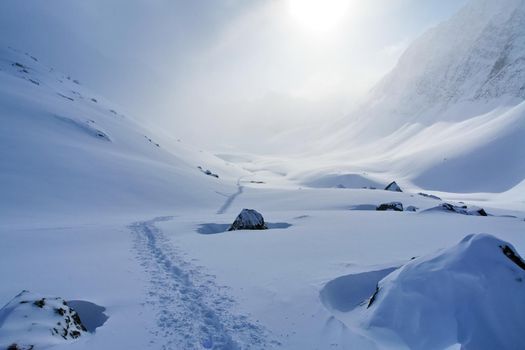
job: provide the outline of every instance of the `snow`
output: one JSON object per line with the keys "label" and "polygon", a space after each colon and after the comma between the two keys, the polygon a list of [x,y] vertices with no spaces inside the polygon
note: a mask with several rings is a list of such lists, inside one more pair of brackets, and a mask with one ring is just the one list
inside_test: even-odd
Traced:
{"label": "snow", "polygon": [[[196,176],[201,173],[196,165],[203,164],[218,170],[225,179],[236,179],[246,172],[188,144],[168,137],[156,136],[114,110],[119,110],[101,97],[34,61],[30,57],[12,50],[0,50],[0,119],[4,127],[0,129],[1,148],[0,181],[3,185],[3,199],[0,204],[0,216],[3,223],[24,220],[46,220],[69,217],[76,223],[80,212],[97,214],[114,211],[143,213],[163,211],[167,208],[214,205],[223,199],[217,192],[229,192],[233,186],[225,182],[218,182],[211,176]],[[14,62],[20,62],[29,73],[23,73],[13,66]],[[28,82],[29,76],[41,82],[38,86]],[[72,96],[73,101],[64,98],[59,95]],[[153,139],[160,147],[150,142],[147,138]],[[91,97],[96,97],[97,103],[92,101]]]}
{"label": "snow", "polygon": [[522,296],[525,291],[525,270],[503,254],[503,248],[508,247],[515,253],[513,246],[490,235],[467,235],[459,244],[440,252],[415,259],[381,280],[378,285],[378,292],[373,303],[362,313],[363,321],[370,328],[377,327],[386,328],[398,334],[411,349],[443,349],[459,343],[463,348],[512,349],[523,342],[523,331],[525,324],[522,315],[525,310],[525,301]]}
{"label": "snow", "polygon": [[[21,338],[55,349],[274,349],[510,348],[523,343],[523,270],[510,258],[525,251],[525,192],[523,72],[523,0],[474,0],[453,19],[435,28],[412,45],[391,74],[382,81],[359,110],[328,130],[332,134],[311,142],[301,154],[265,156],[236,151],[215,155],[182,138],[146,128],[135,122],[132,115],[58,71],[42,65],[30,55],[0,47],[0,179],[2,198],[0,202],[0,303],[7,303],[23,289],[35,292],[33,299],[59,295],[77,309],[89,332],[74,340],[59,339],[45,331],[57,315],[47,313],[36,330],[20,316],[31,304],[0,310],[0,349]],[[242,224],[265,224],[269,230],[227,231],[240,212]],[[401,212],[375,210],[382,204],[407,209]],[[264,217],[245,210],[255,207]],[[366,308],[378,286],[374,302]],[[499,245],[512,249],[504,254]],[[481,208],[491,215],[482,217]]]}
{"label": "snow", "polygon": [[[228,286],[234,298],[245,313],[253,315],[275,335],[286,349],[318,348],[323,349],[334,343],[345,349],[391,348],[392,342],[376,334],[363,336],[364,332],[355,322],[350,322],[337,306],[345,301],[332,299],[333,307],[326,309],[327,301],[321,294],[329,282],[344,276],[388,269],[407,263],[413,257],[421,256],[455,244],[469,232],[490,232],[515,243],[519,250],[525,247],[522,232],[524,223],[520,219],[475,216],[364,211],[347,211],[344,206],[353,202],[378,201],[385,192],[360,190],[331,190],[332,203],[318,203],[324,190],[305,190],[282,192],[279,196],[262,193],[250,188],[235,202],[227,213],[219,216],[213,221],[218,222],[225,215],[224,222],[228,222],[238,209],[257,200],[267,219],[291,222],[292,226],[284,230],[251,231],[247,236],[245,232],[231,232],[225,235],[195,235],[195,222],[202,220],[199,216],[190,217],[186,216],[159,223],[159,227],[180,250],[197,259],[216,279],[217,283]],[[361,284],[353,286],[355,293],[348,297],[348,304],[362,296],[368,298],[374,290],[367,287],[379,281],[365,276]],[[429,209],[436,201],[404,194],[393,194],[406,203],[411,200],[420,207]],[[281,202],[276,208],[277,198],[287,198],[287,204]],[[228,251],[228,255],[217,254],[217,251]]]}
{"label": "snow", "polygon": [[[416,191],[421,189],[452,193],[499,193],[509,191],[523,181],[525,149],[524,113],[525,31],[525,3],[521,0],[490,1],[486,0],[471,0],[468,5],[451,19],[431,29],[409,47],[393,70],[373,89],[357,108],[309,142],[296,158],[286,159],[287,172],[292,179],[307,179],[306,185],[316,187],[335,187],[340,183],[346,187],[354,187],[353,180],[347,186],[341,181],[328,182],[334,177],[347,174],[364,176],[357,186],[365,188],[364,180],[387,184],[394,179],[405,189]],[[277,168],[277,164],[257,160],[249,168],[256,168],[258,163]]]}
{"label": "snow", "polygon": [[80,300],[70,300],[66,303],[76,311],[80,318],[87,331],[91,332],[95,332],[97,328],[103,326],[106,321],[107,321],[108,317],[104,312],[106,310],[104,307],[100,306],[88,301]]}
{"label": "snow", "polygon": [[79,318],[75,310],[70,307],[64,299],[57,297],[47,297],[29,292],[24,290],[7,303],[0,311],[0,348],[5,349],[11,346],[15,346],[19,349],[43,348],[58,344],[71,342],[78,338],[86,335],[86,329]]}

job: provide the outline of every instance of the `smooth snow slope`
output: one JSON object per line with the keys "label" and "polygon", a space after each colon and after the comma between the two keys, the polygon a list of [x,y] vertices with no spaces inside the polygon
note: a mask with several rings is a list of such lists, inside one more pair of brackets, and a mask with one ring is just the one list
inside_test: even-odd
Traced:
{"label": "smooth snow slope", "polygon": [[[95,212],[99,215],[116,215],[127,212],[149,213],[161,208],[216,206],[223,202],[223,196],[215,192],[235,192],[234,179],[246,173],[215,157],[191,147],[184,141],[158,136],[136,124],[115,107],[83,87],[73,79],[40,65],[35,57],[2,48],[0,55],[0,138],[0,182],[2,186],[2,200],[0,204],[1,222],[11,221],[70,216],[73,221],[79,218],[79,213]],[[204,175],[197,166],[220,173],[220,179]]]}

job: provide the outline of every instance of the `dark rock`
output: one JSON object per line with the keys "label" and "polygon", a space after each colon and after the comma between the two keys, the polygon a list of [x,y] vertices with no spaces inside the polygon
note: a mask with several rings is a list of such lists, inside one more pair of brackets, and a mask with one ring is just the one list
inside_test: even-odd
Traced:
{"label": "dark rock", "polygon": [[7,347],[7,350],[33,350],[35,346],[31,345],[22,346],[15,343],[13,343]]}
{"label": "dark rock", "polygon": [[519,267],[524,270],[525,270],[525,263],[521,257],[516,253],[515,254],[514,250],[507,245],[503,246],[500,246],[501,249],[505,256],[506,256],[512,261]]}
{"label": "dark rock", "polygon": [[260,213],[255,210],[251,209],[243,209],[228,230],[228,231],[241,230],[264,230],[268,228],[265,222],[263,217]]}
{"label": "dark rock", "polygon": [[39,299],[34,302],[34,305],[40,308],[43,308],[45,305],[45,298],[41,298],[43,299]]}
{"label": "dark rock", "polygon": [[488,216],[488,214],[486,212],[483,208],[479,208],[481,209],[477,210],[477,213],[481,216]]}
{"label": "dark rock", "polygon": [[394,181],[389,184],[389,185],[385,187],[385,190],[389,191],[398,192],[403,192],[401,188],[400,189],[399,185]]}
{"label": "dark rock", "polygon": [[418,208],[414,206],[408,206],[406,209],[406,211],[412,212],[416,212],[419,208]]}
{"label": "dark rock", "polygon": [[396,211],[403,211],[403,204],[399,202],[393,202],[389,203],[385,203],[378,206],[377,206],[376,210],[379,211],[391,211],[389,210]]}
{"label": "dark rock", "polygon": [[56,93],[61,97],[67,99],[71,101],[74,101],[74,99],[65,95],[64,95],[60,93]]}
{"label": "dark rock", "polygon": [[211,170],[207,169],[206,170],[204,169],[200,166],[198,166],[198,169],[206,175],[211,176],[217,178],[219,178],[219,175],[212,172]]}
{"label": "dark rock", "polygon": [[367,308],[370,308],[375,301],[380,289],[378,284],[376,287],[375,291],[369,300],[369,302],[367,306]]}

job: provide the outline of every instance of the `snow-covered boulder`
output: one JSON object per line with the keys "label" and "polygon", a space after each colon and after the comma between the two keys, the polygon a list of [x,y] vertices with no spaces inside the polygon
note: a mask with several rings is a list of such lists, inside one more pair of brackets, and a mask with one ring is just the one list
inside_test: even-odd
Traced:
{"label": "snow-covered boulder", "polygon": [[463,215],[482,216],[488,216],[487,212],[483,208],[475,207],[469,207],[465,205],[458,206],[448,203],[442,203],[441,205],[426,210],[426,212],[438,211],[455,213]]}
{"label": "snow-covered boulder", "polygon": [[388,203],[384,203],[377,206],[376,210],[379,211],[403,211],[403,204],[400,202],[392,202]]}
{"label": "snow-covered boulder", "polygon": [[522,349],[525,339],[525,264],[512,245],[493,236],[484,234],[466,236],[460,243],[452,247],[427,256],[416,258],[387,276],[379,282],[376,291],[363,311],[363,324],[368,327],[378,327],[392,331],[398,335],[410,349],[443,349],[451,347],[466,349]]}
{"label": "snow-covered boulder", "polygon": [[70,342],[84,335],[87,331],[76,311],[69,306],[66,301],[61,298],[54,297],[50,298],[35,294],[28,291],[23,291],[15,297],[0,310],[0,349],[17,349],[19,350],[46,347],[64,343]]}
{"label": "snow-covered boulder", "polygon": [[394,181],[385,187],[386,192],[387,191],[400,192],[403,192],[399,185]]}
{"label": "snow-covered boulder", "polygon": [[255,210],[251,209],[243,209],[237,217],[231,226],[230,225],[229,231],[240,230],[263,230],[267,229],[267,225],[266,225],[263,217],[260,213]]}

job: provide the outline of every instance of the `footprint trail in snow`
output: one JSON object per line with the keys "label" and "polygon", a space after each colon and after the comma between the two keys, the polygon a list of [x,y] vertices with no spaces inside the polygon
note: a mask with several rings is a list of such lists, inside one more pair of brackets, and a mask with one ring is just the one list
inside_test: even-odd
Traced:
{"label": "footprint trail in snow", "polygon": [[241,195],[242,194],[244,190],[244,186],[241,185],[241,181],[242,177],[240,177],[237,181],[237,191],[233,194],[227,197],[227,198],[224,204],[218,209],[217,214],[221,215],[225,213],[230,207],[237,197]]}
{"label": "footprint trail in snow", "polygon": [[235,305],[234,300],[227,296],[225,288],[217,285],[213,276],[205,274],[201,270],[184,259],[181,254],[166,237],[162,231],[155,226],[156,222],[171,220],[171,217],[160,217],[149,221],[133,223],[130,228],[135,236],[134,246],[139,260],[150,277],[150,283],[147,294],[147,305],[152,306],[157,311],[157,328],[150,331],[159,340],[153,344],[157,349],[160,344],[162,349],[215,349],[219,350],[248,349],[265,349],[277,347],[278,342],[269,340],[269,333],[260,325],[250,320],[246,316],[234,314],[231,310]]}

